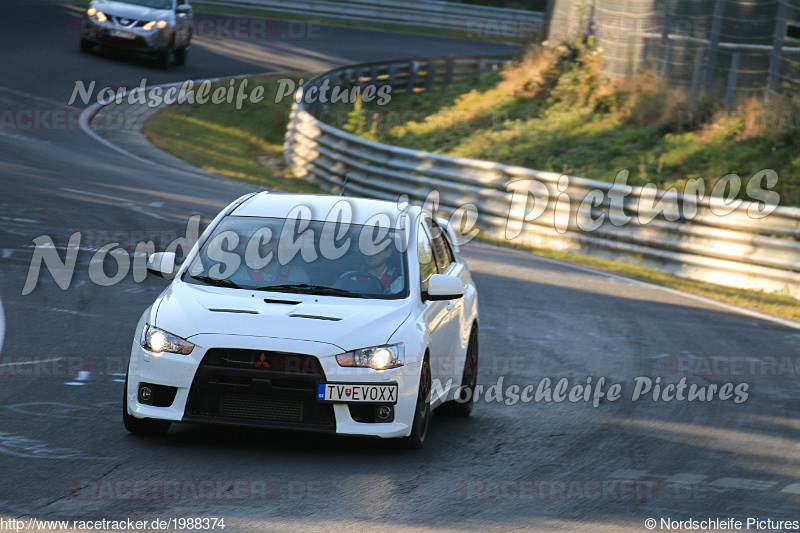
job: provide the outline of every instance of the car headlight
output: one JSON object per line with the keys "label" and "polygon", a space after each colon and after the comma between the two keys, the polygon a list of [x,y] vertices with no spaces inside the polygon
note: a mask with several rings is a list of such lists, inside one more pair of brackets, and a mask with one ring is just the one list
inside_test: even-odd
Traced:
{"label": "car headlight", "polygon": [[143,27],[144,30],[149,31],[156,27],[159,29],[163,29],[167,27],[169,23],[165,20],[159,20],[157,21],[153,21],[146,23]]}
{"label": "car headlight", "polygon": [[96,8],[92,7],[87,10],[87,14],[89,17],[93,17],[95,16],[97,12]]}
{"label": "car headlight", "polygon": [[186,355],[190,354],[194,348],[194,344],[184,339],[158,328],[146,324],[141,335],[140,343],[142,347],[152,352],[157,356],[164,352],[173,353],[178,353]]}
{"label": "car headlight", "polygon": [[383,370],[398,367],[404,365],[404,343],[397,344],[371,347],[356,350],[337,355],[336,359],[340,366],[349,367],[366,367],[378,370]]}
{"label": "car headlight", "polygon": [[105,22],[107,19],[106,15],[102,12],[100,11],[96,11],[95,18],[100,22]]}

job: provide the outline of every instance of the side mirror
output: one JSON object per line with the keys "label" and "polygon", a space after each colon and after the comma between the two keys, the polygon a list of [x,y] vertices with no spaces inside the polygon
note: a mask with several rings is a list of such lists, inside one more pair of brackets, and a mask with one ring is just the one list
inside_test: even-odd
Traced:
{"label": "side mirror", "polygon": [[458,299],[464,297],[464,286],[461,280],[457,277],[439,274],[433,274],[428,281],[428,290],[422,292],[423,301],[440,301]]}
{"label": "side mirror", "polygon": [[177,269],[176,266],[176,254],[173,252],[156,252],[149,256],[146,263],[148,272],[167,279],[172,279]]}
{"label": "side mirror", "polygon": [[178,14],[182,14],[186,15],[190,14],[192,11],[192,7],[186,4],[182,4],[184,5],[178,5],[176,8],[176,13]]}

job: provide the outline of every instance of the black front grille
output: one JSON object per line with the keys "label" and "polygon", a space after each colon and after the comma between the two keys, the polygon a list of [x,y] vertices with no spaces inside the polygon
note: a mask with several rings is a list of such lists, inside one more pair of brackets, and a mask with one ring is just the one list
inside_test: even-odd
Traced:
{"label": "black front grille", "polygon": [[184,419],[190,422],[206,422],[263,427],[275,427],[291,429],[311,429],[323,431],[333,431],[335,426],[333,407],[316,401],[316,388],[318,383],[325,381],[325,374],[317,358],[309,355],[256,350],[224,349],[209,349],[197,370],[188,398]]}
{"label": "black front grille", "polygon": [[128,28],[137,27],[143,27],[148,21],[137,20],[137,19],[113,15],[109,15],[109,19],[115,24],[124,27]]}
{"label": "black front grille", "polygon": [[269,420],[293,422],[303,422],[303,401],[297,398],[287,398],[272,396],[261,396],[242,394],[229,393],[220,395],[218,412],[221,416],[259,420]]}

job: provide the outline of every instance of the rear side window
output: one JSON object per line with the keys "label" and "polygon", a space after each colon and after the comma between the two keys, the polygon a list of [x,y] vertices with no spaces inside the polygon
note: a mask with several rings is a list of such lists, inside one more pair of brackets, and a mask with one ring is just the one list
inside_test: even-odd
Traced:
{"label": "rear side window", "polygon": [[432,243],[427,233],[422,225],[418,229],[418,254],[420,269],[420,279],[423,291],[428,289],[428,281],[433,274],[437,273],[437,265],[434,259]]}
{"label": "rear side window", "polygon": [[443,229],[433,220],[427,219],[426,221],[433,237],[433,244],[435,257],[438,267],[438,273],[444,273],[454,261],[454,255],[450,246],[445,237]]}

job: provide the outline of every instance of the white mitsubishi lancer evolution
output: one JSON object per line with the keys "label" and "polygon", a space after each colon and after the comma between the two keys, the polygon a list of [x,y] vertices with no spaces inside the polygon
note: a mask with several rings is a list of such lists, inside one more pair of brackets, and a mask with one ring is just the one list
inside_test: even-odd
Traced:
{"label": "white mitsubishi lancer evolution", "polygon": [[459,257],[453,231],[420,207],[375,200],[319,195],[260,193],[249,194],[233,202],[214,219],[182,263],[173,253],[161,252],[148,256],[148,271],[173,280],[141,318],[135,332],[124,393],[123,416],[125,428],[134,433],[165,433],[172,422],[203,423],[405,439],[406,444],[417,449],[425,442],[432,410],[458,416],[470,415],[478,368],[478,302],[476,288],[464,260]]}

